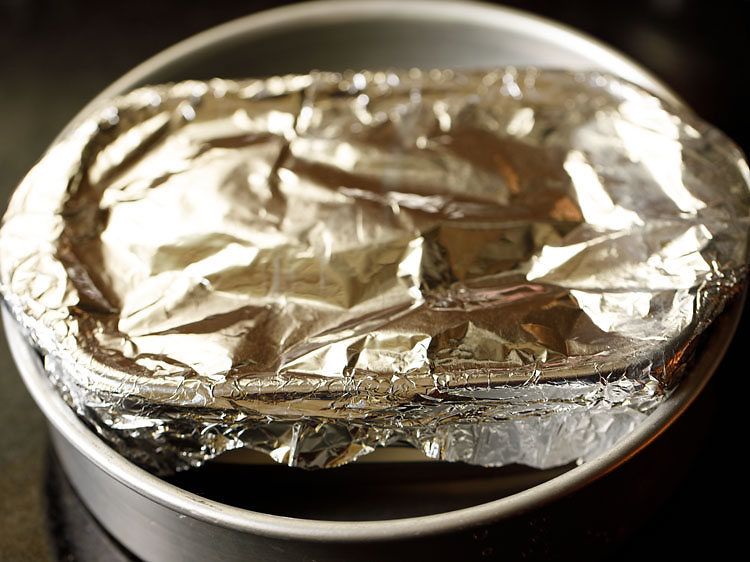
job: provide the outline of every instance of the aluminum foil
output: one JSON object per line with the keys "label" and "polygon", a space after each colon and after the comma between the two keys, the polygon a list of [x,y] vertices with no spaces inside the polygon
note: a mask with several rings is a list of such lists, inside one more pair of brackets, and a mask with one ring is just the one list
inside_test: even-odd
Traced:
{"label": "aluminum foil", "polygon": [[750,172],[739,150],[725,137],[683,108],[674,107],[632,84],[604,74],[508,68],[484,72],[450,70],[296,75],[259,80],[190,82],[142,88],[106,103],[68,129],[18,187],[0,230],[0,283],[6,302],[45,358],[45,368],[65,398],[93,428],[131,459],[160,473],[185,468],[240,446],[263,451],[279,462],[310,468],[337,466],[387,444],[406,443],[422,449],[429,457],[488,465],[520,463],[542,468],[593,457],[633,429],[669,393],[684,372],[694,343],[744,279],[747,257]]}

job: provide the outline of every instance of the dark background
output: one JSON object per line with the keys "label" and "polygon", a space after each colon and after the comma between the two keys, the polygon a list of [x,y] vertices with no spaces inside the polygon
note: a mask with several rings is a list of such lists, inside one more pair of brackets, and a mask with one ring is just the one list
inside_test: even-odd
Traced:
{"label": "dark background", "polygon": [[[102,89],[138,63],[183,38],[226,20],[287,2],[261,1],[168,1],[0,0],[0,196],[3,206],[11,190],[73,115]],[[743,544],[747,469],[741,456],[746,446],[747,361],[744,348],[750,322],[744,320],[728,356],[697,404],[691,407],[681,426],[654,444],[670,454],[665,441],[670,439],[687,452],[687,461],[677,470],[670,465],[666,474],[658,456],[641,468],[640,478],[663,480],[659,490],[629,515],[631,524],[617,529],[604,539],[611,560],[673,558],[703,551],[715,558],[729,557],[733,547]],[[746,152],[750,152],[750,116],[746,78],[750,48],[750,2],[743,0],[645,0],[625,2],[528,0],[503,2],[565,23],[618,48],[658,76],[699,114],[731,136]],[[4,348],[0,357],[0,560],[114,560],[126,555],[104,554],[71,544],[91,535],[88,531],[61,531],[48,495],[58,477],[49,477],[46,429],[41,416],[26,393]],[[617,509],[604,496],[600,513],[577,513],[583,527]],[[627,474],[614,482],[630,486]]]}

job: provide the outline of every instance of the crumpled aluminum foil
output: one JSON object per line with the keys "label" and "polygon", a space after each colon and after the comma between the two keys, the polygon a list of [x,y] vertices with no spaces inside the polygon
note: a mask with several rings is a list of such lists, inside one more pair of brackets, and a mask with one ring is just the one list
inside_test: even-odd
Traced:
{"label": "crumpled aluminum foil", "polygon": [[750,174],[741,154],[728,139],[683,108],[674,107],[638,87],[606,74],[508,68],[484,72],[446,70],[397,72],[325,73],[241,81],[188,82],[142,88],[105,104],[61,137],[16,190],[0,232],[0,279],[5,300],[45,358],[46,369],[66,399],[88,423],[125,455],[158,473],[181,469],[243,446],[266,452],[278,462],[310,468],[337,466],[388,444],[409,443],[434,458],[488,465],[520,463],[542,468],[594,457],[639,424],[681,378],[695,341],[744,279],[747,255]]}

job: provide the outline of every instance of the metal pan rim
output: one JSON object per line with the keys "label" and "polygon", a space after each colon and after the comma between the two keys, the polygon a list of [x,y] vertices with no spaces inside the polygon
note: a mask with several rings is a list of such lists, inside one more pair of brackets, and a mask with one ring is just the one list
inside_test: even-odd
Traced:
{"label": "metal pan rim", "polygon": [[187,57],[240,39],[249,34],[270,34],[280,30],[313,25],[324,22],[342,24],[347,22],[387,18],[395,21],[414,19],[433,21],[459,21],[495,30],[510,29],[523,29],[527,35],[569,45],[576,49],[585,50],[587,56],[595,63],[595,67],[628,79],[678,105],[685,105],[680,97],[654,75],[634,61],[602,42],[586,34],[554,21],[517,9],[468,0],[362,0],[355,2],[336,0],[315,0],[275,8],[241,17],[203,31],[173,45],[143,62],[111,84],[84,107],[60,134],[61,136],[101,103],[147,82],[150,75]]}
{"label": "metal pan rim", "polygon": [[381,541],[446,533],[506,519],[568,494],[604,475],[626,461],[656,438],[685,410],[701,391],[718,365],[728,346],[740,317],[745,297],[744,293],[731,303],[729,308],[716,323],[701,350],[700,356],[687,378],[668,399],[653,412],[637,429],[600,456],[544,483],[504,498],[463,509],[425,516],[381,521],[352,522],[300,519],[248,511],[203,498],[165,482],[131,463],[111,449],[83,424],[52,387],[45,375],[40,357],[23,336],[19,327],[4,307],[2,315],[12,354],[27,387],[49,422],[77,451],[100,469],[134,492],[175,512],[227,528],[268,537],[294,539],[318,542],[338,542]]}

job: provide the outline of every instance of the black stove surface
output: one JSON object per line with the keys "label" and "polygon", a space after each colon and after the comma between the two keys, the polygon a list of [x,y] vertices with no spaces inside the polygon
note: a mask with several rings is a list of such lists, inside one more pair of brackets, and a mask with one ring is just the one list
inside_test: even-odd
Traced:
{"label": "black stove surface", "polygon": [[[220,2],[137,0],[94,3],[83,0],[0,0],[0,187],[4,199],[72,116],[102,89],[144,59],[178,41],[215,24],[285,2],[228,0]],[[612,560],[694,557],[697,551],[711,552],[713,558],[728,557],[742,541],[742,519],[734,516],[733,504],[744,505],[747,492],[744,467],[739,458],[746,392],[742,375],[747,367],[744,345],[750,329],[750,317],[746,313],[728,355],[705,391],[680,420],[643,453],[582,494],[601,494],[602,513],[578,512],[581,524],[577,547],[537,549],[543,559],[566,559],[577,551],[577,558]],[[750,149],[750,114],[745,77],[749,52],[750,2],[743,0],[639,0],[623,2],[527,0],[503,3],[566,23],[619,49],[660,77],[700,115],[727,133],[748,153]],[[3,343],[0,359],[0,561],[131,561],[136,560],[102,529],[76,497],[52,453],[43,417],[27,394]],[[636,498],[622,506],[607,506],[607,487],[632,486]],[[538,525],[551,525],[564,506],[539,515]],[[568,512],[579,498],[575,496],[566,499]]]}

